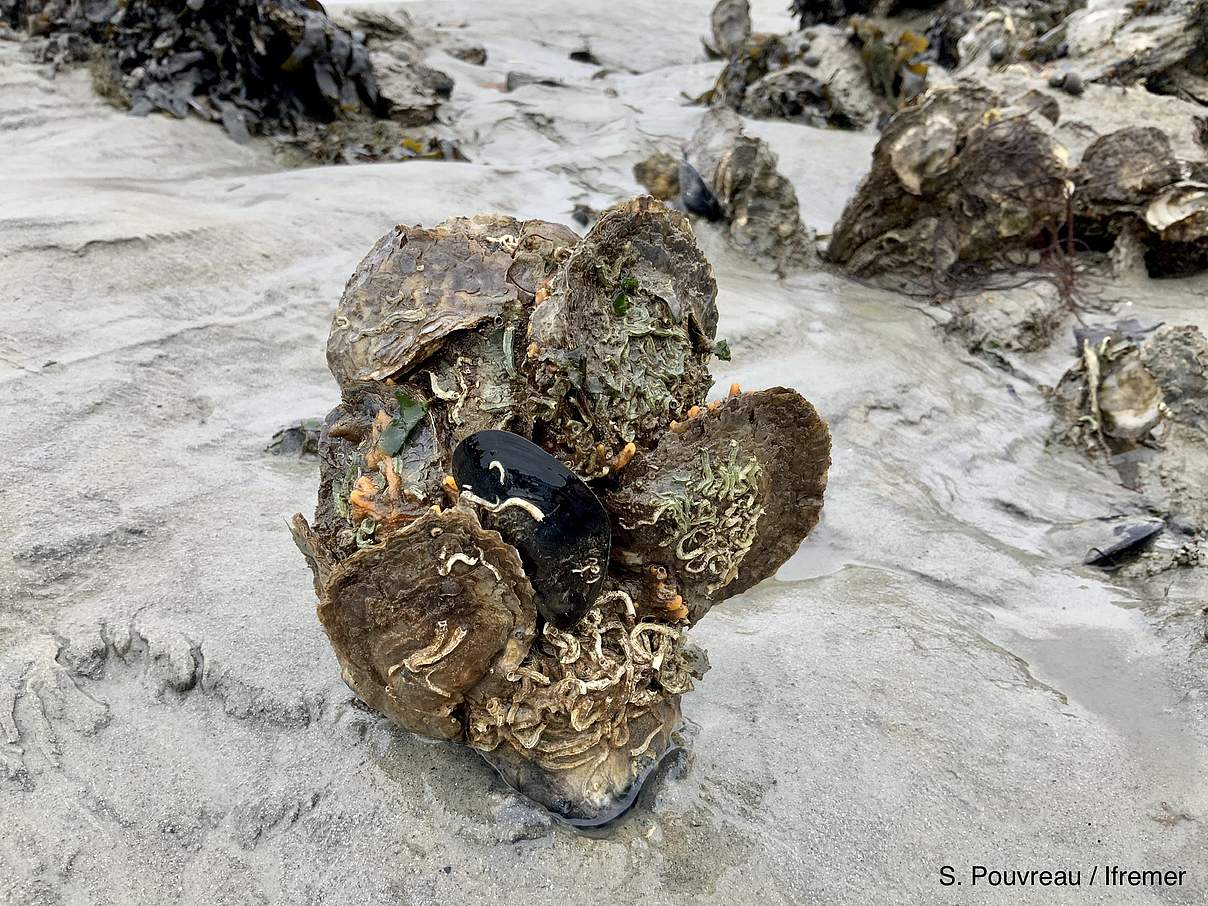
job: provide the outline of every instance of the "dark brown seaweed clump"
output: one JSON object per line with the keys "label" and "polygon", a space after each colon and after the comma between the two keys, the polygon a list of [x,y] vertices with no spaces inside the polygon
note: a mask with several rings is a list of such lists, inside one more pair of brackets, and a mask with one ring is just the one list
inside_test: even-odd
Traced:
{"label": "dark brown seaweed clump", "polygon": [[797,392],[781,388],[705,403],[717,316],[713,275],[684,216],[645,196],[607,210],[584,240],[557,224],[484,215],[450,220],[431,229],[398,227],[377,243],[349,281],[333,322],[327,356],[344,398],[325,421],[320,441],[321,481],[314,526],[295,516],[293,534],[314,575],[320,616],[351,688],[365,702],[409,730],[471,745],[514,787],[575,824],[601,824],[629,807],[648,774],[673,747],[682,696],[705,671],[705,657],[687,641],[687,628],[717,602],[773,574],[818,521],[830,461],[827,425]]}
{"label": "dark brown seaweed clump", "polygon": [[317,0],[29,0],[0,0],[0,18],[35,35],[69,35],[94,45],[97,71],[108,95],[137,114],[163,112],[178,117],[194,114],[223,125],[237,141],[253,135],[305,135],[312,144],[325,144],[314,132],[316,125],[390,118],[410,127],[432,122],[441,99],[449,94],[453,82],[446,76],[414,62],[416,94],[394,100],[381,91],[364,39],[332,21]]}

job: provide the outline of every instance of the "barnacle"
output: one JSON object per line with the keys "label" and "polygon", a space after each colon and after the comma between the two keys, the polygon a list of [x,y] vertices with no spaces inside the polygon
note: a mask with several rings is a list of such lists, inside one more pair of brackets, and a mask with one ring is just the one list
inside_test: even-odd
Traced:
{"label": "barnacle", "polygon": [[296,515],[290,529],[314,576],[320,615],[349,686],[362,700],[408,730],[473,746],[512,786],[576,824],[611,820],[632,802],[646,777],[675,745],[681,698],[708,667],[704,655],[687,641],[688,629],[710,606],[770,575],[796,548],[818,520],[829,461],[829,434],[812,406],[791,389],[742,394],[736,384],[723,399],[705,404],[717,317],[713,276],[685,218],[648,197],[608,210],[582,241],[561,226],[492,216],[458,218],[431,229],[398,227],[376,244],[349,283],[334,319],[327,357],[343,395],[320,432],[320,486],[314,526]]}

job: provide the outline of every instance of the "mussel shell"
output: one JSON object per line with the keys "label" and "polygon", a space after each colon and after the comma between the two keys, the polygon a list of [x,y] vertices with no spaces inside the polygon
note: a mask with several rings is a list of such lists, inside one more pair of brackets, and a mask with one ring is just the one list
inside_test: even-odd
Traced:
{"label": "mussel shell", "polygon": [[714,221],[724,218],[724,213],[714,193],[705,182],[701,175],[686,159],[679,163],[678,172],[682,203],[687,210],[710,221]]}
{"label": "mussel shell", "polygon": [[572,627],[593,604],[601,591],[608,564],[611,536],[609,515],[591,489],[563,464],[527,439],[507,431],[485,430],[466,437],[453,452],[453,474],[460,488],[492,504],[501,504],[514,497],[536,507],[543,517],[539,521],[526,507],[508,506],[493,512],[486,508],[479,510],[483,522],[499,531],[520,553],[537,596],[540,615],[562,627]]}
{"label": "mussel shell", "polygon": [[1165,528],[1165,523],[1159,520],[1149,520],[1143,522],[1116,526],[1113,530],[1113,540],[1101,547],[1092,548],[1083,559],[1084,565],[1094,566],[1108,571],[1117,569],[1152,545]]}

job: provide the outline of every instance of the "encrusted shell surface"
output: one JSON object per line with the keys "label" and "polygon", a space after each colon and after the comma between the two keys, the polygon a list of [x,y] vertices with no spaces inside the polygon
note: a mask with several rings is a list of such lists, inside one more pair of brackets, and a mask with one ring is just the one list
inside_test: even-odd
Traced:
{"label": "encrusted shell surface", "polygon": [[655,450],[623,471],[621,486],[604,498],[614,517],[614,561],[637,570],[657,563],[677,584],[694,622],[715,602],[731,597],[773,574],[794,552],[820,519],[830,460],[830,436],[826,425],[809,402],[791,389],[777,388],[730,397],[714,410],[705,409],[676,432],[667,432]]}
{"label": "encrusted shell surface", "polygon": [[470,691],[480,684],[500,683],[527,655],[536,626],[536,607],[517,552],[494,532],[485,531],[471,512],[457,509],[429,513],[377,545],[353,553],[330,572],[317,611],[343,668],[346,681],[358,697],[408,730],[437,738],[460,738],[465,730],[456,712]]}
{"label": "encrusted shell surface", "polygon": [[1208,437],[1208,339],[1198,327],[1193,325],[1169,326],[1160,327],[1141,348],[1141,355],[1148,372],[1153,375],[1161,388],[1164,402],[1173,418]]}
{"label": "encrusted shell surface", "polygon": [[1169,139],[1163,131],[1154,127],[1137,126],[1121,129],[1100,137],[1090,144],[1083,153],[1078,174],[1075,202],[1080,206],[1111,209],[1115,207],[1141,205],[1156,192],[1177,181],[1180,173],[1179,163],[1172,150]]}
{"label": "encrusted shell surface", "polygon": [[511,787],[554,812],[574,826],[594,827],[606,824],[625,812],[634,802],[647,778],[674,747],[673,735],[680,723],[679,696],[659,698],[645,713],[627,723],[627,733],[632,743],[601,751],[597,757],[567,770],[548,770],[525,749],[509,742],[480,753]]}
{"label": "encrusted shell surface", "polygon": [[550,286],[550,298],[537,306],[531,319],[526,367],[530,382],[536,440],[582,475],[595,476],[607,472],[607,463],[632,441],[640,448],[652,445],[668,423],[702,400],[712,382],[707,367],[717,323],[716,290],[712,269],[698,248],[687,217],[644,195],[609,209],[575,249]]}
{"label": "encrusted shell surface", "polygon": [[[385,455],[380,446],[382,431],[400,415],[399,394],[404,394],[418,404],[428,406],[429,400],[415,385],[390,386],[370,383],[346,387],[343,402],[326,417],[319,442],[320,484],[314,529],[332,551],[345,556],[378,536],[409,523],[443,500],[440,484],[449,458],[447,448],[441,444],[431,412],[427,411],[397,455]],[[373,526],[363,525],[368,518]]]}
{"label": "encrusted shell surface", "polygon": [[684,628],[641,619],[626,591],[614,589],[605,593],[582,621],[567,631],[547,623],[521,666],[507,677],[508,683],[478,686],[466,700],[467,740],[517,789],[574,823],[599,824],[617,816],[632,802],[648,773],[668,751],[679,719],[679,698],[708,667],[702,655],[686,643]]}
{"label": "encrusted shell surface", "polygon": [[425,388],[444,448],[452,449],[467,437],[481,430],[504,429],[527,435],[530,430],[525,404],[527,389],[519,364],[524,355],[525,329],[523,322],[513,321],[500,326],[483,324],[478,329],[460,334],[417,367],[411,379]]}
{"label": "encrusted shell surface", "polygon": [[490,322],[501,327],[509,321],[524,324],[538,281],[556,265],[554,251],[573,245],[578,237],[565,227],[541,221],[521,221],[497,215],[481,215],[471,218],[454,218],[432,228],[398,226],[379,240],[351,277],[339,303],[328,342],[327,355],[330,370],[342,386],[359,381],[382,381],[389,377],[401,377],[447,342],[450,335]]}

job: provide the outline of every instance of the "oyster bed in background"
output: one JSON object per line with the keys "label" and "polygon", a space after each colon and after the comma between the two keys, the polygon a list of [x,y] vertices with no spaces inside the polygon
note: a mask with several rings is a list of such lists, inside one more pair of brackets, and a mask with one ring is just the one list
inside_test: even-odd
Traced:
{"label": "oyster bed in background", "polygon": [[[1036,343],[990,316],[1044,304],[1045,284],[958,293],[950,306],[862,285],[827,272],[795,270],[782,281],[731,244],[728,225],[693,225],[718,278],[719,329],[735,360],[715,369],[717,399],[730,384],[795,387],[829,416],[835,449],[824,521],[776,577],[715,608],[693,633],[713,664],[683,708],[693,747],[607,839],[586,839],[510,792],[472,752],[408,735],[353,702],[324,638],[285,518],[314,504],[315,461],[264,453],[272,435],[339,402],[321,353],[337,296],[367,247],[399,222],[431,224],[479,210],[560,222],[637,193],[633,164],[692,137],[706,111],[680,102],[715,82],[725,62],[703,59],[711,4],[673,0],[656,22],[637,0],[594,6],[590,29],[561,1],[407,3],[415,22],[449,42],[483,44],[485,67],[435,50],[426,60],[457,82],[446,111],[472,163],[427,162],[281,171],[261,144],[241,146],[199,119],[131,118],[96,99],[86,72],[65,69],[52,81],[10,41],[0,41],[0,134],[6,169],[0,240],[6,278],[0,293],[0,498],[6,513],[0,540],[0,889],[12,902],[498,902],[563,903],[589,889],[614,903],[902,903],[936,899],[939,865],[1187,867],[1186,885],[1161,891],[1162,903],[1200,904],[1208,893],[1201,866],[1208,815],[1203,568],[1130,579],[1082,563],[1119,540],[1116,523],[1153,523],[1149,502],[1072,446],[1052,442],[1051,388],[1077,359],[1068,318]],[[825,235],[868,170],[877,133],[745,118],[743,132],[766,141],[796,195],[802,227]],[[1207,326],[1204,276],[1156,281],[1131,268],[1080,279],[1085,321]],[[792,25],[779,2],[754,4],[754,31],[787,34]],[[1068,108],[1137,118],[1091,85]],[[987,890],[979,903],[1051,903],[1052,891]],[[1157,99],[1151,119],[1167,133],[1169,105]],[[512,71],[537,80],[503,92]],[[978,329],[984,341],[975,355],[963,343]]]}
{"label": "oyster bed in background", "polygon": [[392,17],[355,9],[338,22],[313,0],[51,0],[0,0],[0,27],[8,26],[28,35],[28,52],[53,71],[87,63],[97,93],[139,117],[161,112],[178,118],[193,115],[220,124],[234,140],[245,144],[254,136],[269,137],[293,160],[335,162],[432,156],[438,159],[458,157],[452,144],[408,129],[430,125],[454,86],[449,76],[422,63],[424,39],[402,11]]}
{"label": "oyster bed in background", "polygon": [[[752,30],[747,0],[718,0],[705,48],[727,60],[720,77],[695,100],[755,118],[849,129],[884,127],[871,170],[834,226],[826,257],[853,275],[932,295],[974,283],[995,271],[1092,266],[1107,255],[1116,269],[1143,265],[1151,276],[1186,276],[1208,267],[1208,181],[1204,123],[1208,118],[1208,33],[1200,0],[1139,4],[1116,0],[1092,4],[966,0],[913,4],[797,0],[792,5],[802,28],[780,33]],[[710,168],[703,181],[716,192],[731,175]]]}

